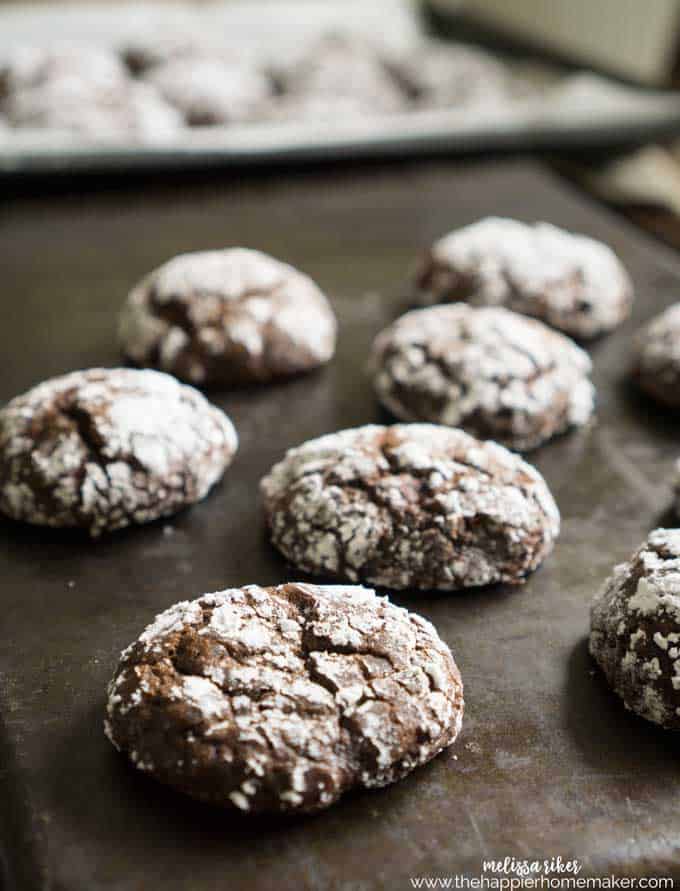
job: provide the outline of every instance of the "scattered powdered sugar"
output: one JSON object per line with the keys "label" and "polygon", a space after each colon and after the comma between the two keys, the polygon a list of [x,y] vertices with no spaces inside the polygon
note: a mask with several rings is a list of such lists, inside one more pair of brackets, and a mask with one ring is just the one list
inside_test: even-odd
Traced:
{"label": "scattered powdered sugar", "polygon": [[154,365],[193,382],[229,384],[251,380],[264,380],[313,368],[328,361],[335,351],[336,321],[327,299],[310,278],[292,267],[258,251],[241,247],[179,255],[158,268],[131,291],[121,316],[120,337],[126,355],[139,364]]}
{"label": "scattered powdered sugar", "polygon": [[452,743],[460,730],[463,709],[462,684],[452,656],[430,623],[358,586],[291,584],[269,589],[253,585],[205,595],[196,601],[179,603],[160,615],[124,653],[109,690],[105,731],[115,746],[128,754],[136,766],[196,797],[248,811],[318,810],[331,804],[353,785],[378,786],[393,782]]}
{"label": "scattered powdered sugar", "polygon": [[612,687],[622,698],[626,706],[649,720],[674,729],[680,729],[680,586],[680,530],[658,529],[652,532],[628,563],[618,566],[597,597],[591,611],[590,649]]}
{"label": "scattered powdered sugar", "polygon": [[330,434],[291,450],[260,483],[273,542],[299,570],[392,587],[440,588],[446,590],[501,581],[519,582],[549,554],[559,530],[559,513],[545,482],[535,469],[499,445],[477,441],[460,430],[421,424],[388,427],[370,426]]}
{"label": "scattered powdered sugar", "polygon": [[591,366],[589,356],[569,339],[534,320],[502,308],[454,304],[408,312],[380,334],[373,345],[372,368],[375,389],[383,404],[403,421],[425,421],[467,427],[477,435],[490,437],[523,451],[535,447],[572,426],[585,424],[594,410],[594,389],[589,377]]}
{"label": "scattered powdered sugar", "polygon": [[0,509],[13,518],[42,525],[86,527],[93,535],[165,516],[204,497],[228,466],[237,447],[237,437],[230,420],[199,393],[158,372],[127,369],[92,369],[49,380],[10,402],[0,413]]}
{"label": "scattered powdered sugar", "polygon": [[464,299],[472,303],[501,306],[539,317],[555,327],[579,337],[592,337],[616,327],[628,314],[632,300],[632,284],[621,263],[609,247],[586,236],[573,234],[546,223],[529,224],[506,218],[488,218],[447,234],[434,244],[418,279],[425,302],[443,302],[449,299]]}

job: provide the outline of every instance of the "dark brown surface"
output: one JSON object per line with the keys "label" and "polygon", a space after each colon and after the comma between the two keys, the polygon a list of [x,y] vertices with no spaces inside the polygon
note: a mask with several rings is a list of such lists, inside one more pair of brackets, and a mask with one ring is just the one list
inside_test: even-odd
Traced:
{"label": "dark brown surface", "polygon": [[[0,798],[12,888],[105,889],[408,889],[410,875],[480,873],[482,858],[502,855],[579,857],[587,874],[669,872],[680,851],[677,738],[627,714],[594,671],[585,647],[589,600],[614,563],[626,558],[663,516],[670,502],[669,472],[680,447],[680,425],[631,394],[623,383],[633,328],[680,295],[680,264],[673,254],[576,197],[536,168],[519,165],[473,167],[429,164],[360,169],[233,183],[78,197],[18,199],[4,206],[0,243],[3,313],[0,330],[1,398],[7,398],[47,376],[78,367],[118,361],[113,334],[117,310],[128,288],[147,271],[176,252],[242,242],[283,257],[310,273],[330,295],[342,321],[338,357],[326,370],[285,385],[219,397],[240,430],[241,448],[223,484],[205,502],[173,520],[174,535],[164,534],[162,524],[124,532],[94,544],[78,537],[0,523],[2,574]],[[463,736],[453,749],[392,788],[351,796],[323,815],[289,823],[247,822],[185,800],[131,770],[113,750],[101,730],[106,685],[121,650],[157,612],[177,600],[232,585],[280,583],[290,575],[265,538],[255,485],[286,447],[321,433],[382,418],[362,370],[372,336],[404,307],[404,282],[417,251],[447,229],[492,213],[547,219],[609,241],[629,266],[639,293],[632,321],[592,348],[599,396],[599,423],[546,446],[531,456],[550,482],[563,514],[563,532],[554,554],[525,587],[439,595],[400,595],[394,600],[430,618],[454,652],[467,686]]]}

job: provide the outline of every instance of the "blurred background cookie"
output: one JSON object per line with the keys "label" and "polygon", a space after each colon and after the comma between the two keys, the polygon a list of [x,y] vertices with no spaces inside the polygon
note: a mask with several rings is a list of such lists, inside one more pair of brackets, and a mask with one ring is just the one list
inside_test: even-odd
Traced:
{"label": "blurred background cookie", "polygon": [[400,52],[393,51],[386,55],[386,65],[415,105],[427,108],[458,108],[473,103],[503,103],[508,101],[512,94],[510,73],[506,65],[497,58],[479,48],[443,41],[427,40]]}
{"label": "blurred background cookie", "polygon": [[409,98],[394,78],[377,50],[370,42],[342,34],[326,34],[284,62],[272,65],[272,72],[281,94],[286,97],[286,107],[293,109],[297,103],[301,107],[352,107],[366,114],[383,114],[405,109]]}
{"label": "blurred background cookie", "polygon": [[10,124],[15,128],[50,129],[67,132],[94,139],[140,139],[151,142],[165,139],[176,134],[183,122],[178,112],[170,106],[152,86],[131,80],[119,59],[112,51],[67,44],[58,44],[51,48],[22,47],[7,55],[0,63],[0,104]]}
{"label": "blurred background cookie", "polygon": [[179,110],[188,124],[192,126],[203,126],[256,120],[267,116],[273,93],[273,84],[265,74],[252,66],[214,57],[193,57],[189,56],[172,59],[156,66],[145,77],[172,106]]}
{"label": "blurred background cookie", "polygon": [[635,340],[634,355],[633,376],[640,388],[659,402],[671,407],[680,406],[680,303],[671,306],[655,317],[639,332]]}

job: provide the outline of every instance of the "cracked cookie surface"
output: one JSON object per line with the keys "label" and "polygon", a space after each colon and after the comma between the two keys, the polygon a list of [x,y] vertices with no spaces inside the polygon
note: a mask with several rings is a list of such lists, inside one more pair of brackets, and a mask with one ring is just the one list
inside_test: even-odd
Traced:
{"label": "cracked cookie surface", "polygon": [[457,429],[425,424],[359,427],[324,436],[289,451],[260,483],[272,542],[299,571],[345,580],[368,582],[385,587],[451,590],[500,582],[519,583],[541,563],[554,546],[560,524],[559,511],[541,474],[518,456],[493,442],[482,442]]}
{"label": "cracked cookie surface", "polygon": [[668,308],[648,322],[637,335],[635,340],[634,355],[633,376],[640,388],[657,401],[671,407],[680,407],[680,303],[676,303]]}
{"label": "cracked cookie surface", "polygon": [[119,368],[82,370],[46,381],[12,400],[0,412],[0,510],[11,518],[35,524],[56,527],[82,527],[94,536],[130,525],[148,522],[171,514],[203,498],[222,475],[237,449],[237,436],[229,418],[196,391],[159,372]]}
{"label": "cracked cookie surface", "polygon": [[124,354],[135,363],[159,368],[197,385],[224,386],[266,381],[310,370],[329,361],[335,350],[336,319],[326,297],[309,277],[290,266],[258,251],[240,248],[182,254],[161,266],[144,279],[130,294],[121,317],[120,335]]}
{"label": "cracked cookie surface", "polygon": [[488,218],[452,232],[437,241],[423,259],[417,276],[416,285],[421,301],[426,304],[465,301],[472,304],[501,306],[540,319],[555,328],[580,339],[592,338],[612,330],[629,315],[633,297],[633,289],[629,276],[613,251],[602,243],[588,237],[571,233],[546,223],[529,224],[505,218]]}
{"label": "cracked cookie surface", "polygon": [[590,651],[602,670],[609,684],[621,698],[627,708],[648,720],[670,729],[680,730],[680,529],[655,529],[628,562],[616,566],[595,600],[591,612]]}
{"label": "cracked cookie surface", "polygon": [[249,812],[310,812],[326,808],[352,787],[379,787],[398,780],[454,742],[463,721],[463,690],[460,675],[450,652],[430,623],[364,588],[291,583],[266,589],[253,585],[202,596],[196,601],[178,603],[160,615],[124,653],[110,685],[105,730],[112,743],[127,754],[137,768],[200,800]]}
{"label": "cracked cookie surface", "polygon": [[518,451],[535,448],[557,434],[586,423],[594,409],[594,389],[589,377],[591,363],[587,354],[567,338],[538,321],[501,308],[455,304],[408,312],[378,335],[374,343],[371,364],[375,390],[380,400],[396,417],[406,421],[424,421],[462,427],[482,439],[490,438]]}

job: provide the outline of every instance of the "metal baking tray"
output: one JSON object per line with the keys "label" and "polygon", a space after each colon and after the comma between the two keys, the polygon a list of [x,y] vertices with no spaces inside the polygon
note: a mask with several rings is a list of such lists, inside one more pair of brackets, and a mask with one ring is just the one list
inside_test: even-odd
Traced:
{"label": "metal baking tray", "polygon": [[[148,270],[180,251],[242,243],[261,248],[310,272],[330,296],[341,321],[338,355],[323,371],[281,385],[210,394],[234,419],[241,447],[224,480],[204,502],[171,519],[97,540],[0,521],[1,628],[0,667],[0,831],[8,891],[139,891],[143,889],[230,891],[410,889],[410,876],[481,875],[483,859],[509,856],[578,858],[584,875],[677,875],[680,840],[677,739],[627,712],[595,671],[586,650],[589,603],[605,577],[667,515],[672,465],[680,450],[680,423],[631,392],[626,382],[631,335],[643,320],[679,298],[680,262],[675,254],[578,195],[537,166],[518,163],[467,166],[434,162],[228,177],[200,184],[174,181],[144,190],[15,197],[5,203],[0,248],[5,313],[0,331],[0,399],[7,399],[46,377],[76,368],[117,363],[116,316],[127,289]],[[371,339],[408,304],[408,273],[419,250],[444,231],[492,213],[544,220],[606,240],[620,254],[633,276],[638,296],[631,321],[592,347],[598,396],[597,423],[545,446],[530,456],[548,480],[562,512],[563,528],[554,553],[524,587],[469,590],[449,595],[403,592],[392,599],[430,619],[452,648],[464,677],[467,703],[462,735],[453,748],[391,788],[352,794],[322,815],[288,821],[248,819],[193,803],[132,769],[101,733],[106,687],[120,652],[156,614],[177,600],[244,583],[272,584],[297,577],[267,542],[256,486],[287,448],[328,431],[384,420],[363,371]]]}
{"label": "metal baking tray", "polygon": [[[632,87],[589,72],[570,72],[544,64],[531,68],[530,80],[543,84],[537,95],[494,108],[418,111],[356,121],[309,123],[256,124],[190,129],[175,140],[152,144],[102,144],[79,142],[70,135],[36,130],[11,130],[0,135],[0,174],[20,174],[175,168],[225,164],[261,164],[265,162],[423,154],[540,148],[562,148],[629,144],[680,133],[680,104],[676,93]],[[406,0],[254,0],[225,0],[192,8],[181,4],[125,3],[114,5],[66,4],[0,6],[0,51],[23,42],[49,42],[56,38],[119,46],[132,36],[168,32],[226,33],[238,47],[283,54],[315,35],[334,30],[376,37],[391,45],[404,46],[417,39],[423,28],[416,3]]]}

